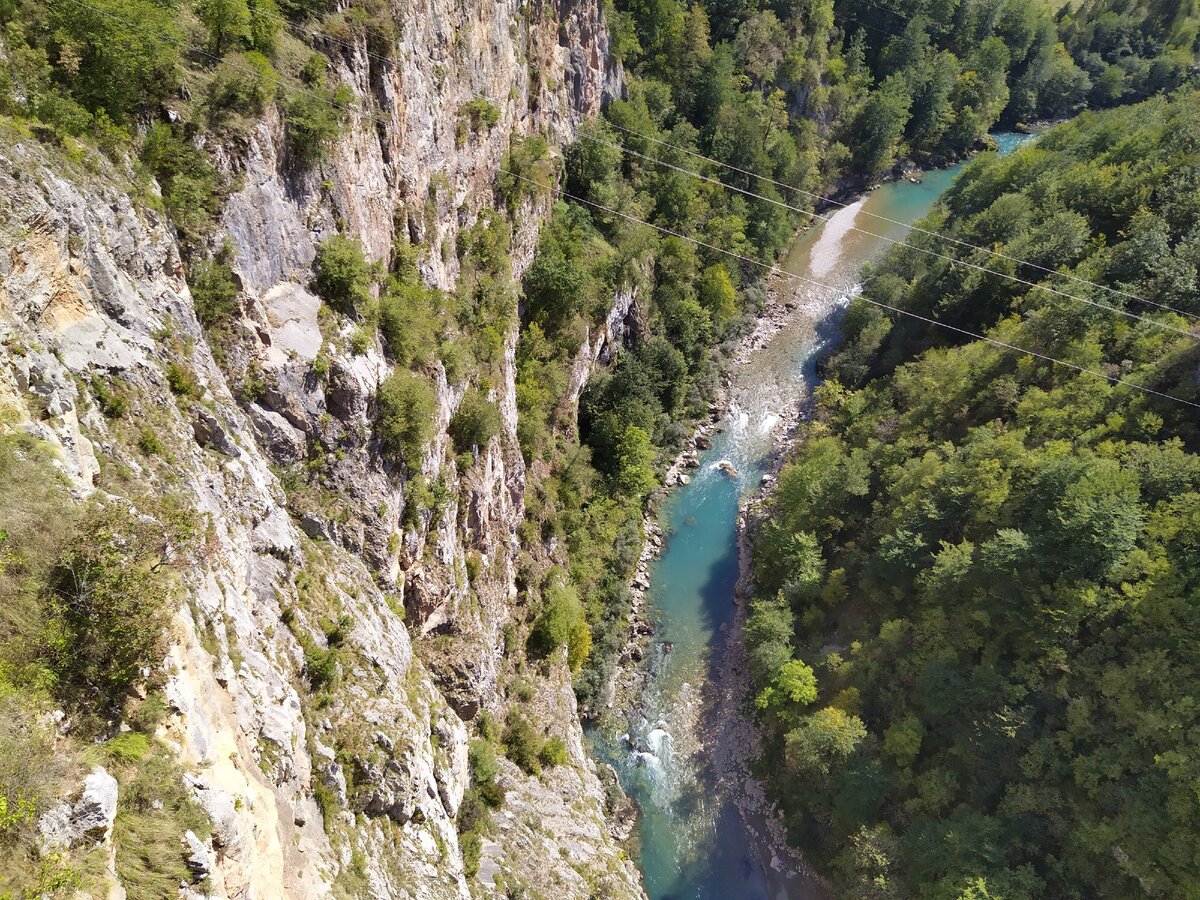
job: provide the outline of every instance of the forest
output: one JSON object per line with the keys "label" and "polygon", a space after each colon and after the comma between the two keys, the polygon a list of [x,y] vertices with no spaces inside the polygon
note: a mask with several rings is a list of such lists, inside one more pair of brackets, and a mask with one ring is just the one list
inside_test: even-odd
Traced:
{"label": "forest", "polygon": [[[1086,112],[1005,159],[987,153],[971,164],[923,227],[868,272],[863,296],[848,309],[842,346],[828,360],[812,413],[753,533],[756,594],[744,629],[754,684],[754,706],[768,744],[762,769],[783,809],[790,835],[846,896],[890,898],[1191,897],[1200,892],[1196,755],[1200,658],[1195,640],[1200,582],[1200,452],[1197,322],[1200,317],[1200,95],[1185,93],[1106,112]],[[954,333],[903,313],[963,329]]]}
{"label": "forest", "polygon": [[[499,357],[500,323],[514,302],[521,308],[519,439],[534,476],[526,543],[564,536],[574,592],[567,618],[583,616],[588,628],[574,627],[579,696],[588,705],[611,671],[628,602],[625,583],[637,556],[636,510],[712,395],[726,349],[751,325],[765,300],[752,267],[688,243],[688,237],[761,261],[773,262],[812,206],[783,185],[814,195],[859,189],[904,163],[937,164],[986,146],[988,130],[1136,100],[1183,84],[1195,63],[1200,18],[1195,2],[1093,0],[1056,10],[1041,0],[930,0],[894,7],[868,0],[618,0],[607,7],[614,56],[625,64],[626,89],[558,160],[540,135],[514,141],[497,176],[497,205],[512,216],[525,200],[549,198],[560,177],[566,193],[542,236],[534,264],[517,287],[507,271],[508,225],[498,216],[483,219],[457,250],[466,273],[453,297],[419,285],[415,260],[430,249],[399,242],[386,265],[370,267],[353,239],[336,236],[318,257],[315,286],[333,311],[354,321],[356,353],[380,337],[402,370],[380,391],[377,433],[384,454],[402,470],[427,443],[431,368],[440,363],[451,380],[485,384]],[[319,166],[330,144],[360,110],[331,75],[320,40],[308,45],[298,34],[367,35],[371,45],[385,50],[395,25],[381,4],[362,2],[338,9],[324,0],[202,0],[184,5],[145,0],[0,0],[8,77],[0,83],[0,110],[48,141],[91,141],[115,158],[132,157],[144,201],[164,207],[178,233],[199,315],[213,334],[226,334],[236,311],[236,287],[226,254],[211,241],[215,219],[230,189],[201,148],[207,136],[235,141],[273,103],[283,112],[290,166]],[[636,291],[640,332],[612,370],[589,386],[576,423],[562,404],[570,358],[588,324],[603,318],[617,290]],[[475,389],[456,441],[463,450],[494,434],[496,413]],[[495,121],[496,107],[482,97],[459,115],[468,134]],[[415,481],[411,493],[427,515],[446,486]],[[261,389],[254,371],[238,376],[247,398]],[[632,223],[627,215],[676,232],[681,240]],[[295,476],[319,488],[319,471]],[[534,584],[532,616],[542,609]]]}
{"label": "forest", "polygon": [[[1200,892],[1196,836],[1194,552],[1200,544],[1194,339],[1200,255],[1200,103],[1187,91],[1200,47],[1198,0],[914,0],[613,0],[604,7],[625,86],[560,156],[540,133],[513,140],[496,175],[494,204],[449,247],[396,242],[386,260],[369,261],[353,236],[332,235],[316,250],[311,287],[355,356],[377,347],[393,369],[373,399],[370,447],[404,486],[406,530],[441,516],[454,482],[416,474],[433,432],[434,382],[440,374],[464,397],[448,427],[451,477],[468,469],[502,424],[488,390],[506,354],[506,328],[517,313],[518,440],[528,469],[519,609],[526,640],[504,654],[541,663],[564,649],[584,715],[596,711],[628,632],[629,589],[647,496],[710,403],[731,350],[767,302],[753,265],[691,241],[772,264],[812,210],[802,195],[850,196],[911,166],[937,166],[990,147],[990,130],[1076,117],[1007,160],[983,153],[926,227],[913,242],[1056,290],[1056,294],[902,248],[882,261],[846,318],[844,346],[830,359],[814,413],[755,536],[758,592],[747,626],[757,711],[775,767],[763,766],[796,841],[847,896],[966,898],[1193,896]],[[340,41],[363,38],[382,57],[396,44],[391,5],[373,0],[0,0],[0,111],[5,127],[83,162],[97,148],[129,175],[134,202],[164,213],[177,235],[196,311],[219,358],[235,332],[239,290],[227,248],[213,240],[224,200],[236,188],[209,156],[213,145],[236,146],[272,107],[281,119],[284,168],[317,170],[359,109],[329,63]],[[0,586],[11,600],[0,615],[0,704],[8,721],[30,723],[52,705],[130,718],[133,730],[107,751],[130,779],[159,780],[158,702],[129,702],[161,646],[197,526],[182,515],[171,534],[92,508],[67,516],[68,493],[35,442],[0,442],[0,473],[28,488],[0,498]],[[518,715],[503,730],[481,727],[471,755],[476,782],[459,818],[468,866],[478,863],[481,822],[503,798],[494,781],[497,749],[530,773],[561,764],[562,748]],[[624,347],[572,406],[567,378],[582,339],[621,294],[633,296]],[[196,813],[183,795],[163,809],[130,792],[138,838],[167,861],[143,861],[147,897],[180,880],[179,847],[154,844],[166,821],[190,825]],[[325,488],[323,464],[345,448],[316,434],[301,465],[278,474],[292,508]],[[315,703],[337,678],[341,624],[331,621],[324,645],[304,644],[301,674]],[[552,205],[531,267],[513,278],[510,222],[531,203]],[[15,790],[0,795],[0,842],[33,860],[35,811]],[[888,313],[870,300],[1072,363],[1075,370]],[[461,276],[453,292],[428,288],[417,263],[431,254],[455,255]],[[479,97],[456,113],[464,142],[497,122],[498,107]],[[31,723],[6,755],[43,764],[53,752]],[[263,396],[261,371],[227,373],[245,406]],[[106,419],[129,414],[120,388],[90,386]],[[0,777],[38,798],[45,786],[20,766]],[[136,437],[145,458],[162,455],[161,439],[147,424]],[[61,889],[52,869],[4,876]],[[172,368],[172,393],[200,393],[187,370]],[[310,374],[325,384],[332,355],[319,354]],[[143,628],[125,629],[134,600]]]}
{"label": "forest", "polygon": [[[857,191],[903,163],[938,164],[987,146],[989,130],[1135,101],[1187,82],[1200,50],[1200,10],[1195,3],[1137,3],[1101,0],[1055,9],[1041,1],[923,0],[886,15],[868,0],[708,0],[618,0],[611,10],[614,51],[626,64],[627,96],[612,103],[566,152],[562,202],[543,233],[534,264],[522,281],[519,397],[522,446],[534,474],[530,518],[538,533],[564,537],[591,638],[590,652],[578,655],[577,692],[586,708],[604,686],[624,640],[628,578],[637,559],[635,527],[642,499],[707,407],[730,349],[751,326],[765,303],[757,265],[732,261],[725,251],[772,264],[809,217],[813,196]],[[637,289],[638,332],[609,374],[593,380],[583,398],[577,423],[561,407],[567,367],[587,325],[603,320],[615,291]],[[512,149],[498,183],[510,206],[556,171],[542,148],[528,142]]]}

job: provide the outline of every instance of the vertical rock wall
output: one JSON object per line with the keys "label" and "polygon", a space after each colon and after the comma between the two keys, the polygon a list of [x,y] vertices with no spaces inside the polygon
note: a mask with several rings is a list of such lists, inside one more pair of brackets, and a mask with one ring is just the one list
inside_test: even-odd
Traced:
{"label": "vertical rock wall", "polygon": [[[287,156],[279,114],[272,110],[242,144],[209,148],[238,188],[226,204],[217,241],[228,240],[243,297],[235,342],[211,348],[193,310],[174,239],[162,218],[132,203],[127,175],[100,161],[69,165],[54,151],[14,137],[0,141],[0,227],[7,237],[0,259],[0,427],[27,430],[54,444],[81,501],[93,493],[171,492],[185,499],[209,524],[203,562],[187,575],[187,601],[173,624],[166,691],[172,710],[161,733],[177,750],[193,791],[214,822],[212,893],[229,897],[464,897],[520,882],[555,897],[640,896],[637,876],[604,821],[604,791],[584,750],[566,666],[536,679],[532,706],[568,748],[570,762],[534,779],[501,762],[509,799],[485,845],[479,877],[469,886],[453,821],[467,785],[467,720],[481,709],[504,714],[502,633],[516,597],[516,533],[524,513],[524,468],[515,438],[515,310],[492,393],[504,430],[470,462],[454,460],[446,429],[463,391],[438,372],[435,438],[421,466],[424,476],[453,485],[445,514],[402,525],[408,484],[381,459],[371,435],[376,390],[391,368],[379,342],[354,355],[333,334],[308,286],[317,245],[339,229],[360,239],[372,259],[385,260],[398,233],[421,246],[420,271],[429,284],[451,290],[458,275],[457,237],[494,203],[492,181],[512,138],[540,133],[559,146],[619,88],[599,0],[526,1],[392,0],[398,39],[386,54],[363,40],[326,45],[334,78],[352,87],[365,114],[352,118],[324,164],[304,170]],[[325,494],[301,516],[287,499],[279,475],[311,460],[315,449],[323,453]],[[341,646],[335,687],[317,699],[305,681],[306,655],[332,641],[331,620]],[[87,395],[94,377],[114,377],[127,389],[132,407],[122,419],[106,419]],[[517,275],[529,264],[545,200],[516,216],[512,265]],[[501,111],[494,127],[462,137],[458,110],[480,97]],[[173,364],[195,374],[202,395],[189,399],[173,394],[167,372]],[[157,457],[137,452],[139,429],[149,427],[165,446]],[[330,360],[325,379],[313,377],[318,354]],[[479,574],[468,579],[467,557],[476,554]]]}

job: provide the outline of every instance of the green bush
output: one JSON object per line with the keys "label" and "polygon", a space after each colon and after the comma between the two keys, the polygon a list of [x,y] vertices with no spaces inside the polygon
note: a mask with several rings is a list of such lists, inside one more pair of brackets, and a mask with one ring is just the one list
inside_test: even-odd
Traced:
{"label": "green bush", "polygon": [[380,329],[391,353],[399,365],[407,367],[423,367],[430,364],[436,356],[441,325],[437,307],[438,293],[419,284],[402,282],[391,278],[380,299]]}
{"label": "green bush", "polygon": [[129,409],[129,402],[127,396],[109,381],[102,380],[97,377],[92,380],[91,387],[98,407],[105,417],[112,419],[122,418]]}
{"label": "green bush", "polygon": [[339,669],[339,662],[337,648],[333,646],[322,648],[310,640],[304,642],[304,648],[305,674],[313,691],[318,692],[332,687],[336,682]]}
{"label": "green bush", "polygon": [[252,116],[260,115],[274,99],[280,83],[280,77],[268,59],[258,51],[250,51],[244,54],[233,54],[219,65],[207,88],[205,110],[209,124],[215,126],[222,124],[230,113]]}
{"label": "green bush", "polygon": [[591,649],[591,634],[575,587],[566,580],[565,573],[553,569],[548,575],[542,591],[542,611],[531,630],[526,647],[533,655],[544,658],[565,645],[568,650],[568,663],[573,671],[578,671],[587,659]]}
{"label": "green bush", "polygon": [[326,86],[327,59],[319,54],[312,54],[300,75],[307,86],[304,91],[296,91],[285,103],[288,146],[303,165],[311,165],[325,160],[330,143],[340,134],[344,119],[352,113],[353,93],[347,85],[339,85],[331,91]]}
{"label": "green bush", "polygon": [[539,752],[539,760],[542,766],[548,768],[565,765],[569,759],[565,743],[559,737],[552,737],[546,740]]}
{"label": "green bush", "polygon": [[209,31],[209,51],[219,57],[232,46],[250,38],[250,12],[246,0],[194,0],[192,6],[197,17]]}
{"label": "green bush", "polygon": [[141,155],[143,163],[159,182],[166,208],[186,253],[194,253],[204,244],[212,229],[212,224],[221,206],[221,193],[217,175],[207,158],[182,127],[159,123],[149,129],[144,140]]}
{"label": "green bush", "polygon": [[361,243],[356,239],[336,234],[327,239],[317,248],[314,264],[314,287],[319,296],[337,310],[352,316],[370,303],[374,269],[366,260]]}
{"label": "green bush", "polygon": [[[28,19],[40,7],[29,33],[54,36],[46,44],[53,52],[59,81],[67,87],[72,98],[92,113],[104,112],[116,122],[127,122],[139,110],[165,99],[180,86],[180,51],[182,36],[175,8],[150,0],[95,0],[86,4],[23,4],[18,17]],[[75,48],[74,56],[68,55],[67,48]]]}
{"label": "green bush", "polygon": [[183,533],[165,524],[138,514],[120,502],[91,508],[47,576],[48,607],[43,651],[58,680],[59,694],[77,704],[89,705],[97,716],[123,708],[131,688],[143,681],[142,669],[156,667],[163,657],[165,628],[179,600],[178,585],[170,567],[185,538]]}
{"label": "green bush", "polygon": [[250,16],[250,29],[249,44],[255,50],[264,54],[270,54],[275,51],[278,41],[278,35],[283,23],[278,7],[274,0],[248,0]]}
{"label": "green bush", "polygon": [[170,390],[178,396],[198,398],[202,395],[204,390],[193,371],[174,360],[166,365],[166,374]]}
{"label": "green bush", "polygon": [[394,371],[380,388],[375,429],[384,455],[393,464],[402,466],[409,472],[419,471],[421,457],[433,433],[433,418],[436,408],[435,392],[429,382],[418,375],[404,371]]}
{"label": "green bush", "polygon": [[474,388],[468,390],[449,424],[449,432],[457,452],[464,453],[474,448],[484,449],[493,436],[499,432],[502,424],[499,411],[480,389]]}
{"label": "green bush", "polygon": [[456,129],[456,141],[460,146],[466,142],[469,134],[490,130],[499,120],[501,111],[484,98],[475,98],[459,108]]}
{"label": "green bush", "polygon": [[69,767],[68,756],[56,749],[53,735],[44,709],[31,699],[28,689],[14,687],[0,674],[0,897],[12,898],[69,896],[82,885],[68,858],[56,854],[43,855],[39,848],[41,837],[38,827],[38,817],[59,795],[63,778]]}
{"label": "green bush", "polygon": [[189,268],[188,279],[197,318],[206,329],[217,329],[229,322],[238,312],[238,286],[231,268],[222,257],[199,260]]}
{"label": "green bush", "polygon": [[138,448],[144,453],[148,455],[164,455],[166,450],[165,445],[151,426],[145,426],[140,430],[137,442]]}
{"label": "green bush", "polygon": [[555,166],[549,155],[549,145],[542,136],[521,137],[513,136],[509,150],[503,158],[497,180],[497,189],[510,214],[515,214],[521,203],[528,199],[536,199],[550,192]]}
{"label": "green bush", "polygon": [[502,740],[505,755],[523,771],[531,775],[541,773],[541,762],[540,758],[543,742],[536,728],[521,713],[510,713]]}
{"label": "green bush", "polygon": [[493,104],[485,98],[480,97],[473,99],[460,107],[458,115],[468,120],[472,130],[489,129],[496,125],[500,117],[500,110]]}

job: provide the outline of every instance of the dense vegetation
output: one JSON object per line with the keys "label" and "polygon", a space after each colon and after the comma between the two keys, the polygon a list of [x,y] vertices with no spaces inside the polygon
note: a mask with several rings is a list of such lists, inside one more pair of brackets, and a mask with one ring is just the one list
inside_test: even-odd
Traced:
{"label": "dense vegetation", "polygon": [[795,156],[799,168],[780,180],[804,188],[803,175],[818,165],[808,154],[820,149],[820,168],[826,177],[847,174],[855,180],[872,178],[906,155],[921,159],[958,155],[976,145],[995,124],[1068,116],[1087,105],[1108,106],[1181,85],[1196,62],[1199,19],[1195,2],[1097,0],[1065,5],[1056,13],[1044,0],[921,0],[903,4],[881,0],[714,0],[688,5],[679,0],[632,0],[617,4],[618,47],[643,75],[671,86],[677,113],[698,129],[715,157],[776,178]]}
{"label": "dense vegetation", "polygon": [[[537,485],[529,510],[541,538],[565,536],[572,570],[593,634],[593,647],[576,687],[586,704],[604,682],[619,644],[627,597],[621,585],[635,561],[634,529],[641,499],[656,483],[656,467],[676,450],[694,418],[706,413],[721,360],[711,351],[739,335],[763,301],[751,266],[731,265],[727,256],[629,222],[626,215],[760,261],[774,261],[804,218],[804,200],[768,181],[710,163],[695,153],[804,191],[825,192],[875,178],[902,158],[941,159],[976,147],[996,123],[1071,114],[1086,104],[1113,104],[1181,83],[1195,61],[1199,18],[1193,5],[1090,3],[1054,14],[1041,0],[922,2],[888,16],[875,3],[823,0],[684,3],[680,0],[622,0],[612,10],[615,50],[627,64],[629,90],[566,153],[565,189],[580,201],[559,204],[522,284],[524,329],[519,349],[520,438],[527,459],[550,462],[551,474]],[[571,422],[561,422],[567,370],[587,327],[601,321],[619,289],[637,289],[628,349],[609,372],[593,380],[581,400],[578,425],[582,448],[574,449]],[[500,190],[509,210],[553,176],[541,141],[514,145],[500,176]]]}
{"label": "dense vegetation", "polygon": [[[121,810],[116,827],[116,864],[131,898],[162,897],[165,883],[173,891],[187,872],[176,838],[186,828],[204,829],[205,818],[188,796],[168,753],[150,738],[166,708],[157,667],[165,650],[165,625],[180,601],[176,570],[197,538],[194,517],[166,499],[144,500],[136,510],[122,500],[93,501],[81,509],[72,502],[65,479],[53,468],[52,450],[30,437],[9,435],[0,441],[0,611],[0,898],[23,898],[92,886],[103,865],[104,850],[41,853],[37,822],[84,763],[108,765],[122,783]],[[52,710],[63,710],[70,724],[69,733],[57,734]],[[133,729],[119,734],[110,727],[117,718]]]}
{"label": "dense vegetation", "polygon": [[[559,178],[583,203],[558,203],[520,288],[522,330],[518,353],[519,440],[531,473],[523,545],[566,570],[526,558],[521,583],[531,626],[518,648],[536,662],[564,652],[583,702],[595,700],[621,647],[644,497],[715,391],[722,347],[744,330],[762,305],[761,290],[723,255],[633,224],[605,207],[761,261],[775,260],[805,216],[780,187],[699,159],[691,151],[809,192],[870,183],[902,160],[935,161],[978,147],[991,126],[1118,104],[1179,85],[1196,61],[1196,2],[1092,0],[1056,11],[1038,0],[924,0],[893,9],[881,0],[617,0],[610,16],[629,88],[568,152],[563,169],[541,135],[514,141],[497,180],[499,207],[515,216]],[[832,627],[811,610],[841,610],[848,596],[902,606],[906,588],[927,590],[908,566],[937,541],[980,544],[1015,528],[1017,502],[1040,496],[1050,542],[1028,524],[1030,546],[1065,561],[1060,576],[1101,585],[1078,603],[1100,606],[1130,558],[1159,578],[1151,539],[1172,546],[1156,505],[1190,485],[1184,447],[1137,457],[1132,438],[1176,433],[1191,442],[1175,411],[1097,385],[1049,387],[1045,370],[1011,364],[991,405],[948,392],[908,389],[928,406],[918,439],[888,452],[952,455],[945,442],[967,438],[936,423],[956,396],[970,415],[1014,420],[1026,486],[997,488],[995,535],[963,518],[942,534],[907,523],[878,553],[871,543],[882,522],[870,507],[836,528],[823,517],[762,546],[787,572],[761,573],[769,594],[786,583],[785,602],[760,604],[753,626],[774,655],[758,671],[763,712],[795,763],[782,786],[812,806],[796,813],[796,836],[809,842],[851,771],[866,764],[879,790],[821,834],[876,861],[879,890],[980,876],[992,885],[1061,882],[1024,832],[1012,858],[925,877],[907,841],[940,841],[935,814],[973,802],[992,828],[1018,829],[947,763],[926,771],[918,761],[951,727],[912,703],[902,722],[865,701],[875,683],[829,663],[818,679],[809,644]],[[277,103],[286,124],[285,166],[319,165],[344,124],[352,96],[294,31],[342,39],[365,32],[380,55],[394,48],[389,4],[316,0],[1,0],[0,114],[71,154],[83,140],[132,165],[146,201],[166,211],[179,237],[201,323],[222,332],[238,314],[238,287],[224,249],[213,246],[214,223],[229,189],[204,147],[234,145],[266,107]],[[405,528],[432,524],[447,509],[451,486],[418,475],[433,432],[437,367],[463,399],[449,426],[460,471],[472,465],[502,426],[492,393],[519,293],[509,270],[510,226],[501,214],[485,215],[451,247],[395,245],[388,268],[369,264],[357,241],[337,234],[321,245],[313,270],[326,339],[359,354],[378,346],[397,365],[378,393],[373,445],[405,480]],[[45,548],[10,524],[0,534],[0,578],[22,576],[0,620],[0,713],[33,724],[50,701],[87,703],[95,713],[124,714],[144,663],[155,655],[174,585],[157,561],[169,549],[123,506],[58,516],[60,544]],[[987,162],[951,200],[952,228],[1053,268],[1062,261],[1183,303],[1196,291],[1187,193],[1150,205],[1168,180],[1147,161],[1155,145],[1172,165],[1164,112],[1159,135],[1147,125],[1110,165],[1093,166],[1091,155],[1108,151],[1089,122],[1068,166],[1051,155],[1024,171]],[[937,313],[968,327],[990,327],[1015,308],[1041,315],[1002,329],[1132,377],[1175,378],[1161,354],[1181,352],[1162,336],[1138,329],[1086,332],[1101,323],[961,271],[916,267],[895,256],[870,288],[898,303],[945,296]],[[883,388],[856,389],[924,349],[918,334],[858,307],[850,320],[851,341],[835,366],[846,392],[826,391],[828,426],[808,446],[825,448],[840,489],[861,504],[884,475],[875,451],[904,423],[864,405],[861,428],[837,423]],[[504,797],[494,783],[498,747],[529,772],[561,763],[563,750],[518,714],[472,750],[477,785],[459,824],[478,854],[479,823]],[[635,294],[618,360],[589,384],[574,418],[567,377],[582,341],[607,314],[618,291]],[[0,795],[0,842],[28,863],[33,811],[52,792],[37,784]],[[347,435],[329,432],[310,441],[310,458],[282,476],[292,500],[318,488]],[[305,644],[305,674],[315,694],[327,695],[339,678],[335,622],[326,648]],[[427,288],[416,272],[418,254],[457,256],[463,273],[453,294]],[[456,138],[465,143],[495,127],[501,112],[482,96],[458,109]],[[1098,534],[1086,514],[1125,499],[1124,528]],[[1079,482],[1075,519],[1059,525],[1049,491]],[[1098,879],[1123,859],[1147,859],[1143,845],[1128,841],[1095,865]],[[447,182],[434,178],[425,210],[400,212],[432,220],[447,203]],[[172,363],[170,386],[182,398],[199,390],[188,369]],[[37,447],[1,448],[0,470],[36,459]],[[1078,424],[1097,459],[1056,443]],[[926,780],[951,799],[902,807]],[[125,399],[102,385],[95,390],[107,416],[120,417]],[[1052,678],[1020,668],[1018,693],[1035,694]],[[163,440],[146,424],[137,442],[146,455],[167,453]],[[243,400],[262,396],[261,372],[239,378]],[[329,380],[334,362],[328,344],[313,364],[314,378]],[[1083,469],[1036,474],[1075,452]],[[129,813],[151,847],[149,809]],[[174,847],[144,888],[179,865]],[[1143,469],[1166,481],[1153,488],[1128,480]],[[117,630],[137,596],[139,628]],[[49,738],[29,725],[31,759]],[[738,195],[681,168],[762,196]],[[928,854],[944,867],[952,857],[938,843]],[[62,485],[29,479],[49,499]],[[920,365],[948,365],[960,356],[943,353]],[[1105,570],[1088,552],[1121,557]],[[908,828],[924,814],[934,833]],[[855,547],[835,549],[856,528]],[[154,769],[129,767],[129,782]],[[797,709],[821,701],[801,722]]]}
{"label": "dense vegetation", "polygon": [[[970,166],[926,225],[938,232],[1045,268],[1010,261],[921,233],[909,241],[1150,318],[1142,322],[903,248],[894,248],[870,275],[865,296],[1167,394],[1162,397],[882,311],[859,299],[848,312],[844,346],[829,360],[815,410],[754,534],[757,587],[746,630],[757,709],[767,741],[763,770],[783,808],[791,837],[832,877],[844,896],[889,898],[1194,897],[1200,890],[1196,691],[1200,685],[1196,599],[1200,594],[1200,436],[1193,403],[1198,403],[1196,318],[1200,316],[1200,95],[1077,117],[1007,159],[987,154]],[[1059,271],[1112,286],[1118,294],[1059,276]]]}

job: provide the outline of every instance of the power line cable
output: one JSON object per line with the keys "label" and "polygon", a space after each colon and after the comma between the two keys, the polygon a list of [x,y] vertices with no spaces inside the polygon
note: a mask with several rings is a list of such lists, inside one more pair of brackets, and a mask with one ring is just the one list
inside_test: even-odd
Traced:
{"label": "power line cable", "polygon": [[[1086,374],[1129,387],[1145,393],[1191,406],[1200,409],[1200,404],[1180,398],[1113,376],[979,334],[945,323],[860,295],[861,300],[883,309],[903,315],[1008,349],[1064,366]],[[557,193],[567,198],[653,229],[772,272],[778,272],[778,268],[747,256],[730,251],[574,195],[561,188],[551,188]],[[389,120],[347,107],[317,93],[300,89],[299,90],[335,108],[372,119],[381,124],[390,125]],[[839,294],[845,292],[830,285],[794,273],[780,272],[781,274]],[[145,29],[181,46],[189,47],[218,62],[221,58],[183,40]],[[128,24],[134,23],[78,0],[65,0],[76,5]],[[544,187],[541,183],[509,170],[503,170],[507,174],[540,188]],[[256,70],[241,66],[246,71],[257,75]]]}
{"label": "power line cable", "polygon": [[[927,317],[874,299],[860,293],[856,298],[884,310],[909,317],[968,337],[1065,367],[1115,384],[1119,384],[1150,395],[1200,409],[1200,404],[1080,365]],[[554,192],[569,199],[704,248],[798,281],[844,296],[847,292],[828,284],[794,273],[786,272],[748,256],[731,251],[641,219],[572,194],[561,188],[551,188]],[[505,173],[540,188],[547,187],[534,180],[509,170]]]}
{"label": "power line cable", "polygon": [[[1174,332],[1195,339],[1195,335],[1188,330],[1116,307],[1101,303],[1036,282],[960,259],[901,240],[850,225],[849,229],[877,239],[931,256],[954,265],[958,265],[1006,279],[1030,288],[1039,290],[1148,324],[1153,327]],[[673,164],[582,132],[581,137],[603,144],[672,170],[777,206],[828,222],[832,217],[815,212],[723,182],[718,179]]]}
{"label": "power line cable", "polygon": [[[1027,281],[1022,278],[1006,274],[1006,272],[1000,272],[972,263],[950,257],[935,251],[926,250],[926,248],[908,244],[914,250],[954,263],[967,266],[967,268],[974,269],[1023,284],[1027,287],[1034,288],[1073,300],[1104,310],[1118,313],[1129,318],[1136,319],[1149,323],[1159,328],[1178,332],[1178,334],[1190,335],[1190,332],[1179,329],[1174,326],[1163,323],[1159,323],[1152,319],[1148,319],[1137,314],[1122,310],[1116,307],[1109,306],[1071,294],[1035,282]],[[1083,280],[1077,276],[1068,275],[1042,266],[995,251],[986,250],[986,248],[970,244],[944,235],[944,239],[954,242],[963,246],[967,246],[986,253],[990,253],[1021,265],[1028,265],[1032,268],[1048,272],[1053,275],[1060,275],[1074,281],[1089,284],[1093,287],[1107,290],[1111,293],[1121,294],[1130,298],[1177,313],[1186,318],[1199,319],[1191,313],[1184,312],[1175,308],[1149,300],[1142,299],[1137,296],[1094,282]],[[610,123],[620,131],[628,132],[658,144],[664,145],[710,162],[723,166],[758,179],[765,180],[777,186],[804,194],[842,207],[848,205],[826,197],[788,185],[782,184],[782,182],[769,179],[765,176],[750,172],[750,170],[739,168],[699,154],[691,150],[667,143],[662,140],[623,127]],[[799,212],[803,215],[815,216],[827,222],[829,217],[805,210],[792,205],[783,203],[771,198],[731,185],[727,185],[723,182],[716,180],[690,170],[671,166],[679,171],[677,172],[688,174],[709,181],[713,182],[743,193],[749,196],[782,206],[787,209]],[[391,121],[380,116],[373,115],[335,101],[328,97],[323,96],[314,91],[293,87],[292,89],[321,102],[328,103],[330,107],[341,110],[345,113],[364,116],[364,118],[370,118],[382,125],[387,126],[391,125]],[[223,61],[223,58],[182,39],[149,29],[144,30],[161,37],[165,40],[174,42],[177,46],[190,48],[210,59],[219,62]],[[104,10],[86,3],[81,0],[65,0],[73,4],[101,14],[111,19],[118,20],[127,24],[134,24],[130,20],[122,18]],[[914,229],[924,233],[936,236],[943,236],[925,229],[920,229],[903,222],[896,221],[884,216],[878,216],[867,212],[871,216],[886,221],[901,227]],[[858,232],[895,244],[904,244],[904,242],[882,235],[875,234],[864,229],[851,226]],[[636,151],[628,150],[619,145],[608,142],[583,133],[582,137],[609,144],[619,150],[637,153]],[[364,51],[373,58],[387,62],[394,66],[397,61],[372,53],[370,49]],[[241,66],[230,60],[230,65],[240,70],[257,76],[258,72],[247,66]],[[329,40],[348,48],[357,49],[354,45],[330,35]],[[650,161],[670,166],[670,164],[642,154],[636,154]],[[311,31],[310,34],[314,37],[318,37],[321,32]]]}
{"label": "power line cable", "polygon": [[[1200,316],[1126,291],[1086,279],[1070,273],[1061,272],[1005,253],[882,215],[863,210],[864,214],[878,220],[963,247],[978,251],[1005,260],[1149,305],[1173,312],[1186,318],[1200,320]],[[620,125],[605,119],[606,124],[618,131],[682,153],[709,163],[803,196],[841,208],[851,205],[821,194],[803,189],[741,167],[712,158],[693,150]],[[580,136],[592,140],[601,140],[581,131]],[[719,182],[732,189],[742,190],[724,182]],[[798,210],[806,214],[811,214],[804,210]]]}

